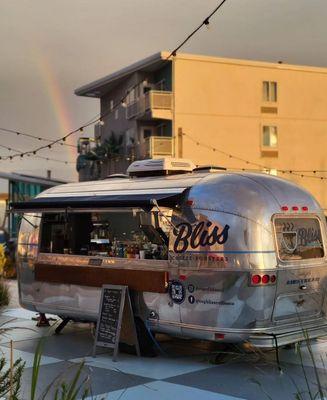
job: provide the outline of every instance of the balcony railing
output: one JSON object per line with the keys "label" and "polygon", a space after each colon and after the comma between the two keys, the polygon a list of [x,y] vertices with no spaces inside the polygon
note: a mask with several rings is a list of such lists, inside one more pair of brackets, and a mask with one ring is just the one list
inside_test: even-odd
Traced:
{"label": "balcony railing", "polygon": [[126,118],[129,119],[142,115],[147,111],[154,110],[154,109],[161,110],[172,110],[173,103],[173,99],[172,92],[151,90],[132,103],[127,106],[126,113]]}
{"label": "balcony railing", "polygon": [[151,136],[146,139],[145,146],[145,157],[150,158],[161,156],[172,156],[173,154],[173,141],[172,137],[155,136]]}

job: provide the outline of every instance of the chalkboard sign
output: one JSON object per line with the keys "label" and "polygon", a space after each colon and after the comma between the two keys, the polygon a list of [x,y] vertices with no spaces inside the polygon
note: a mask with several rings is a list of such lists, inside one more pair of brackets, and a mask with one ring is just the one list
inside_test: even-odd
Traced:
{"label": "chalkboard sign", "polygon": [[119,342],[121,341],[135,346],[137,355],[140,355],[138,341],[134,322],[134,318],[128,288],[127,286],[111,285],[104,285],[102,288],[97,325],[93,356],[95,356],[96,348],[97,346],[113,348],[114,349],[113,360],[116,361],[119,347]]}

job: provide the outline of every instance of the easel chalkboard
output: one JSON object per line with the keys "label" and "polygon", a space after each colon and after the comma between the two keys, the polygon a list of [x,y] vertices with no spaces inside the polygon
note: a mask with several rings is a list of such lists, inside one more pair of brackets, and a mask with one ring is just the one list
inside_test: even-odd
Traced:
{"label": "easel chalkboard", "polygon": [[113,285],[104,285],[102,288],[96,332],[93,354],[94,358],[96,356],[96,346],[112,348],[114,349],[113,356],[113,361],[116,361],[119,349],[119,342],[123,342],[135,346],[137,355],[140,356],[139,344],[135,327],[134,318],[129,292],[127,286]]}

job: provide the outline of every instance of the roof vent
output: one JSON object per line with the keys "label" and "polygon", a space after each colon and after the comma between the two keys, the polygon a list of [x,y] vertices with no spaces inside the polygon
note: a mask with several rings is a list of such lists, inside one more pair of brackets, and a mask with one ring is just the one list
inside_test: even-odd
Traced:
{"label": "roof vent", "polygon": [[109,179],[128,179],[129,177],[128,175],[121,173],[117,173],[115,174],[111,174],[107,176],[104,180]]}
{"label": "roof vent", "polygon": [[167,157],[168,158],[153,159],[149,159],[137,161],[134,162],[128,167],[127,172],[130,176],[144,177],[145,176],[156,176],[178,174],[192,172],[195,167],[194,163],[187,159],[182,159]]}
{"label": "roof vent", "polygon": [[203,166],[199,166],[194,169],[193,172],[202,173],[200,172],[211,173],[222,171],[224,171],[228,170],[224,167],[215,166],[209,165],[205,165]]}

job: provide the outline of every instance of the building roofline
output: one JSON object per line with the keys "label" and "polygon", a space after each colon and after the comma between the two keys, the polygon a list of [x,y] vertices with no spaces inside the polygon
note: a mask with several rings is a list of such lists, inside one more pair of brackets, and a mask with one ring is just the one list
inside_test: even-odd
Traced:
{"label": "building roofline", "polygon": [[4,179],[14,181],[29,183],[33,183],[48,186],[54,186],[66,183],[68,183],[67,181],[54,179],[49,179],[41,177],[23,174],[15,173],[0,172],[0,179]]}
{"label": "building roofline", "polygon": [[159,61],[163,61],[167,58],[170,53],[162,51],[154,54],[146,58],[140,60],[123,68],[112,73],[102,78],[96,80],[88,84],[82,86],[76,89],[74,93],[79,96],[98,97],[100,93],[97,93],[97,89],[102,87],[117,80],[125,77],[143,68],[151,66]]}
{"label": "building roofline", "polygon": [[[286,64],[278,62],[274,63],[273,62],[250,60],[228,58],[182,53],[178,53],[174,58],[177,60],[190,60],[202,62],[209,62],[230,65],[248,66],[274,69],[281,70],[288,70],[317,73],[327,73],[327,68],[292,64]],[[79,96],[96,97],[100,97],[100,91],[96,91],[104,86],[114,82],[144,68],[146,68],[158,62],[163,61],[171,54],[166,51],[161,51],[118,70],[104,77],[82,86],[76,89],[74,93]]]}
{"label": "building roofline", "polygon": [[208,62],[224,64],[228,65],[239,65],[256,67],[267,68],[282,70],[291,70],[307,72],[322,73],[327,74],[327,67],[319,67],[313,66],[292,64],[288,64],[283,62],[272,62],[255,60],[245,59],[228,58],[211,56],[201,55],[186,53],[178,53],[175,58],[178,60],[192,60],[201,62]]}

